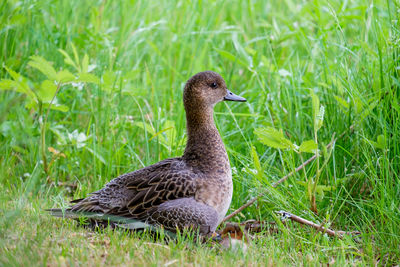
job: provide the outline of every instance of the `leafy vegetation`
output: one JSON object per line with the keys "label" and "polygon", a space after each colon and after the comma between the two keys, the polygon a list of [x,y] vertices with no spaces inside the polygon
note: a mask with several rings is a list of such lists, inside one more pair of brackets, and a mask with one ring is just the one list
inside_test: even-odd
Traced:
{"label": "leafy vegetation", "polygon": [[[400,60],[399,1],[317,1],[199,1],[195,2],[169,1],[95,1],[7,0],[0,3],[0,188],[0,265],[127,265],[131,264],[214,265],[320,264],[393,265],[399,262],[400,254],[400,120],[399,89]],[[247,252],[223,251],[181,237],[175,242],[154,242],[148,234],[128,234],[122,231],[91,232],[77,227],[76,223],[49,217],[43,209],[68,205],[69,200],[82,197],[100,188],[112,178],[169,157],[182,155],[185,144],[185,122],[182,95],[183,84],[192,74],[205,70],[214,70],[223,76],[231,90],[247,98],[247,103],[219,103],[216,108],[216,122],[228,151],[233,169],[234,193],[230,213],[261,192],[264,197],[232,219],[238,221],[253,219],[277,222],[278,233],[259,233],[250,244]],[[338,239],[289,222],[282,226],[276,212],[284,210],[334,229],[362,232],[361,236]],[[275,188],[271,185],[306,161],[311,155],[316,159]]]}

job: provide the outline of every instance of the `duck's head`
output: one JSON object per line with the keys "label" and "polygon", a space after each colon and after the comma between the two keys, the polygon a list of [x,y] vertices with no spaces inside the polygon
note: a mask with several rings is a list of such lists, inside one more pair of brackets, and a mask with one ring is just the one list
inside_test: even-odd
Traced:
{"label": "duck's head", "polygon": [[223,101],[235,101],[244,102],[247,100],[244,98],[236,95],[229,91],[223,78],[217,73],[210,71],[205,71],[196,74],[189,79],[186,84],[184,90],[184,101],[185,107],[189,107],[192,108],[196,107],[201,108],[213,107],[217,103]]}

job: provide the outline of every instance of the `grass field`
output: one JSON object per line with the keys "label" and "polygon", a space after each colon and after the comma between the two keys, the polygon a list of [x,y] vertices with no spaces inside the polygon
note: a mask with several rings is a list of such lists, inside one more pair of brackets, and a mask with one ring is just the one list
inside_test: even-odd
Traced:
{"label": "grass field", "polygon": [[[99,1],[4,0],[0,5],[0,266],[27,266],[170,265],[174,266],[265,265],[397,265],[400,261],[400,37],[399,16],[400,4],[399,0],[309,1],[174,1]],[[222,251],[180,237],[176,242],[155,242],[146,234],[128,234],[122,231],[91,232],[76,226],[75,222],[50,217],[43,209],[66,206],[71,199],[83,197],[100,188],[113,177],[183,153],[186,135],[182,93],[183,85],[190,76],[202,70],[219,71],[232,91],[248,99],[246,103],[221,103],[216,106],[215,120],[227,148],[233,170],[234,192],[230,213],[258,194],[265,192],[259,201],[231,220],[236,222],[251,219],[280,222],[274,211],[284,210],[337,230],[360,231],[361,236],[338,239],[291,222],[278,226],[279,232],[257,234],[246,252]],[[308,159],[315,152],[318,158],[274,189],[273,184]]]}

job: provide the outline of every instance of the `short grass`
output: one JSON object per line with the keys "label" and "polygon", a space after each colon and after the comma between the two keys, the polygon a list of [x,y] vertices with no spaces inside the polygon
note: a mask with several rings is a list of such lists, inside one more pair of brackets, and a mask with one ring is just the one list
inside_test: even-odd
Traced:
{"label": "short grass", "polygon": [[[398,264],[400,257],[400,185],[399,181],[400,123],[400,57],[399,4],[398,0],[376,1],[255,1],[53,1],[47,0],[17,1],[8,0],[0,2],[0,64],[29,78],[29,85],[37,91],[45,76],[27,64],[31,56],[38,55],[53,63],[54,68],[74,71],[57,49],[62,49],[72,55],[74,46],[81,61],[88,55],[93,74],[103,78],[100,84],[70,84],[63,86],[57,95],[56,103],[68,106],[68,111],[51,110],[46,125],[46,145],[64,154],[52,161],[48,174],[44,173],[40,145],[40,126],[42,121],[37,109],[26,106],[28,99],[23,93],[10,90],[0,90],[0,265],[61,265],[176,265],[310,265],[327,264],[348,265]],[[215,119],[229,153],[234,175],[234,194],[230,212],[261,192],[265,192],[264,197],[232,220],[239,221],[250,219],[279,221],[274,211],[285,210],[316,222],[323,222],[335,229],[361,231],[358,237],[333,238],[289,222],[275,234],[259,234],[249,245],[247,252],[223,251],[182,238],[173,243],[155,242],[146,234],[130,234],[120,231],[91,232],[78,227],[74,222],[49,217],[43,209],[64,206],[73,198],[83,197],[100,188],[113,177],[182,153],[185,142],[185,124],[182,97],[183,84],[191,75],[204,70],[217,70],[225,79],[230,89],[248,99],[247,103],[221,103],[217,105]],[[325,109],[324,122],[318,133],[322,164],[327,157],[322,149],[334,136],[338,137],[326,166],[322,170],[318,184],[326,190],[317,194],[318,216],[311,211],[305,180],[314,178],[318,169],[315,161],[276,188],[271,185],[313,155],[268,147],[258,141],[253,129],[270,126],[282,130],[286,138],[297,144],[314,138],[311,90],[317,95]],[[0,68],[0,79],[11,79],[5,68]],[[47,161],[51,163],[54,153],[46,152]],[[258,166],[252,147],[261,161]]]}

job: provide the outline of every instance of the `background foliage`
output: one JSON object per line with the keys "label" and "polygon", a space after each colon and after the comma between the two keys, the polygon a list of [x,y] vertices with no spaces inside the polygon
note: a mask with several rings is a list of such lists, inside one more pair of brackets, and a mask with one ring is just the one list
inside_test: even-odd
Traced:
{"label": "background foliage", "polygon": [[[17,265],[35,262],[61,265],[80,264],[99,265],[165,263],[226,264],[230,262],[246,264],[307,264],[316,263],[393,264],[399,262],[400,218],[400,185],[399,181],[400,123],[399,89],[400,59],[399,4],[397,0],[375,1],[212,1],[95,1],[8,0],[0,2],[0,191],[0,264]],[[337,229],[362,231],[359,238],[332,239],[320,233],[288,223],[287,227],[279,226],[279,233],[262,235],[249,245],[248,253],[218,252],[183,239],[173,244],[153,244],[146,235],[138,237],[119,232],[91,233],[75,227],[75,223],[49,218],[43,209],[68,205],[68,200],[81,197],[100,188],[112,178],[169,157],[182,155],[185,143],[185,124],[182,94],[183,83],[192,75],[202,70],[214,70],[222,75],[232,91],[247,98],[247,103],[221,103],[216,106],[216,122],[228,151],[234,175],[234,193],[231,212],[262,191],[266,193],[260,201],[237,216],[235,220],[279,220],[273,212],[282,209]],[[317,151],[320,158],[276,188],[270,185],[290,172]],[[323,122],[316,131],[316,108],[323,107]],[[271,139],[285,140],[295,146],[283,147],[271,145]],[[310,187],[314,189],[317,214],[312,211]],[[315,140],[308,145],[302,154],[297,148],[302,142]],[[266,140],[260,132],[275,133]],[[338,136],[331,150],[324,148]]]}

